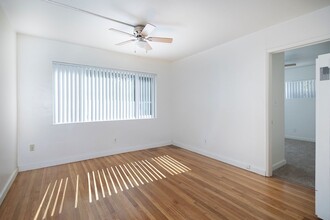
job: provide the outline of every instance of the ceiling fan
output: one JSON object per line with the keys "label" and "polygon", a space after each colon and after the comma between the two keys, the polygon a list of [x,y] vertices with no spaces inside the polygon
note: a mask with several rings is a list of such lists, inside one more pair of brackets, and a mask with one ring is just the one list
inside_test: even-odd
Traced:
{"label": "ceiling fan", "polygon": [[133,34],[132,34],[125,32],[112,28],[108,29],[131,37],[134,39],[132,39],[115,44],[119,46],[135,42],[135,44],[139,47],[144,49],[147,51],[152,49],[152,48],[148,42],[153,42],[168,43],[172,43],[173,39],[172,38],[156,37],[151,37],[149,36],[153,31],[156,27],[155,26],[150,24],[146,24],[145,26],[141,25],[136,26],[135,25]]}
{"label": "ceiling fan", "polygon": [[135,43],[138,47],[145,49],[147,51],[152,50],[152,48],[149,42],[169,43],[173,43],[173,38],[157,37],[153,37],[149,36],[154,30],[156,28],[155,26],[150,24],[142,25],[134,25],[130,24],[117,20],[101,15],[82,9],[65,4],[52,0],[43,0],[43,1],[59,6],[63,7],[83,13],[84,13],[115,22],[128,26],[133,27],[134,29],[133,34],[129,33],[119,30],[112,28],[109,29],[109,30],[117,32],[134,38],[117,44],[115,44],[119,46],[131,43]]}

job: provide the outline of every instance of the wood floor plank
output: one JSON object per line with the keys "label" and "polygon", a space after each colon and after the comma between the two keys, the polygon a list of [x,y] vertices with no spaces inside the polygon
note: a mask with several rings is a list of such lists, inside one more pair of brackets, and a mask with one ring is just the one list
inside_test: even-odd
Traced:
{"label": "wood floor plank", "polygon": [[261,176],[192,152],[173,146],[168,146],[146,150],[126,153],[41,169],[19,173],[0,208],[0,219],[76,219],[205,219],[317,219],[315,215],[315,199],[314,190],[275,179]]}

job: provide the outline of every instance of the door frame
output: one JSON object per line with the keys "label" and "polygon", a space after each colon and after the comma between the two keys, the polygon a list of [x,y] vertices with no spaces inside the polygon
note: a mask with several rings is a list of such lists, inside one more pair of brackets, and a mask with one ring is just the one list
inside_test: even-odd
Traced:
{"label": "door frame", "polygon": [[272,95],[272,58],[273,54],[284,52],[288,50],[296,49],[321,43],[325,42],[330,41],[330,36],[326,36],[303,41],[298,43],[285,45],[280,47],[268,49],[266,52],[266,89],[266,123],[265,127],[266,131],[266,169],[265,176],[269,177],[272,176],[272,115],[272,100],[273,102]]}

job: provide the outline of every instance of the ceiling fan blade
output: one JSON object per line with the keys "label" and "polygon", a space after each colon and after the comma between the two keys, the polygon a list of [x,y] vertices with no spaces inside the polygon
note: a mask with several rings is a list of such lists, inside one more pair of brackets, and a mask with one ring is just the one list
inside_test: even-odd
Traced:
{"label": "ceiling fan blade", "polygon": [[132,27],[134,27],[134,25],[114,19],[89,11],[75,7],[62,3],[52,0],[42,0],[44,1],[58,6],[66,8],[77,11],[83,13],[98,17],[104,19],[119,23],[125,25]]}
{"label": "ceiling fan blade", "polygon": [[128,40],[120,43],[115,44],[118,46],[124,45],[132,42],[136,41],[136,39],[130,39],[132,40]]}
{"label": "ceiling fan blade", "polygon": [[143,40],[140,41],[140,40],[136,42],[136,45],[139,47],[144,49],[148,51],[148,50],[152,50],[152,48],[148,42]]}
{"label": "ceiling fan blade", "polygon": [[147,40],[153,42],[169,43],[172,43],[173,42],[173,38],[169,38],[157,37],[148,37]]}
{"label": "ceiling fan blade", "polygon": [[148,50],[152,50],[152,48],[148,42],[145,42],[145,47],[144,47],[148,52]]}
{"label": "ceiling fan blade", "polygon": [[148,36],[152,31],[153,33],[153,31],[156,27],[155,26],[150,24],[146,24],[141,33],[143,36]]}
{"label": "ceiling fan blade", "polygon": [[134,35],[126,32],[122,31],[112,28],[108,29],[111,31],[113,31],[123,34],[127,35],[131,37],[134,37]]}

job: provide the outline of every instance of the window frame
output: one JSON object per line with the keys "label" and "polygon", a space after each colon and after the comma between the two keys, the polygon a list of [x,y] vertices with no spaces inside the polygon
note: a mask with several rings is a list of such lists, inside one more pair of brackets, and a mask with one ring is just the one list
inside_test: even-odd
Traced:
{"label": "window frame", "polygon": [[302,79],[304,80],[285,81],[284,87],[285,89],[284,94],[285,100],[305,99],[311,99],[315,98],[315,79]]}
{"label": "window frame", "polygon": [[[68,124],[80,123],[101,122],[122,121],[148,119],[157,119],[157,74],[151,73],[103,67],[54,61],[52,63],[52,84],[53,98],[52,102],[53,108],[53,125]],[[107,111],[113,110],[114,100],[115,96],[110,97],[110,95],[115,92],[114,88],[117,87],[124,86],[124,84],[119,84],[115,82],[114,75],[121,79],[130,75],[134,77],[134,82],[131,88],[133,92],[133,102],[134,110],[132,118],[124,117],[114,117],[97,119],[101,117],[99,113],[95,113],[95,108],[93,113],[98,115],[96,119],[91,116],[91,111],[90,107],[95,107],[97,101],[99,101],[101,97],[96,98],[97,94],[93,94],[93,100],[88,101],[84,100],[84,101],[88,102],[88,109],[83,109],[90,112],[88,118],[75,118],[75,120],[69,120],[69,118],[65,118],[63,119],[58,117],[59,113],[60,104],[58,96],[59,96],[59,88],[62,92],[66,90],[63,87],[63,81],[60,87],[58,80],[59,80],[59,73],[55,73],[60,65],[62,67],[67,67],[68,74],[72,74],[69,69],[72,68],[72,69],[76,68],[74,74],[80,75],[79,77],[88,77],[85,75],[92,74],[96,75],[102,73],[102,77],[97,76],[99,80],[103,80],[102,83],[104,83],[106,77],[110,77],[113,84],[107,85],[106,92],[108,99],[107,101],[111,107]],[[141,115],[142,104],[147,104],[142,102],[139,89],[141,84],[140,80],[141,76],[150,79],[150,96],[148,100],[150,103],[150,114]],[[95,92],[100,95],[102,91],[100,88],[93,88],[89,84],[88,86],[84,85],[84,90],[79,90],[85,93],[92,92],[87,90],[92,88],[94,93]],[[91,81],[80,81],[80,78],[78,79],[79,89],[80,89],[82,83],[91,83]],[[75,114],[64,106],[63,109],[68,112],[66,114]],[[70,97],[67,93],[67,98],[62,104],[66,102],[70,103]],[[120,104],[127,103],[126,97],[122,99]],[[121,109],[115,113],[117,114],[123,114],[123,109]],[[79,105],[73,104],[77,109],[81,107],[79,102]],[[110,112],[110,115],[114,116],[115,112]],[[87,71],[94,71],[94,73],[87,73]],[[92,102],[96,102],[91,106],[90,106]],[[68,79],[70,76],[64,76]],[[108,93],[111,89],[112,93]],[[116,95],[116,99],[120,98]],[[79,113],[83,110],[79,109]]]}

